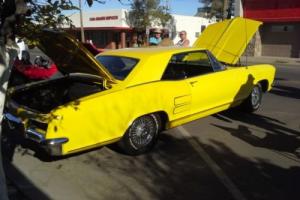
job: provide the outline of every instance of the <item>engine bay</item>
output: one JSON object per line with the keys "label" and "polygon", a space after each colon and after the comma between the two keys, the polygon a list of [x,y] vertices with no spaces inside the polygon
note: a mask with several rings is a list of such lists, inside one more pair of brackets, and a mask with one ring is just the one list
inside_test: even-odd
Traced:
{"label": "engine bay", "polygon": [[41,113],[49,113],[53,109],[59,106],[75,100],[104,90],[103,83],[100,77],[98,77],[87,75],[80,74],[76,75],[69,75],[61,77],[61,78],[45,80],[32,83],[17,87],[10,97],[10,101],[14,101],[19,105],[24,106],[32,110],[37,111]]}

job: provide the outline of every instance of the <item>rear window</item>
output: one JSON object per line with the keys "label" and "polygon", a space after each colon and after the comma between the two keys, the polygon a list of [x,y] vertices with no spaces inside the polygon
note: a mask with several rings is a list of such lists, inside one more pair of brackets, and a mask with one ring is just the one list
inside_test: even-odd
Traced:
{"label": "rear window", "polygon": [[137,59],[127,57],[115,56],[98,55],[96,58],[115,78],[120,80],[124,80],[132,70],[137,64],[139,60]]}

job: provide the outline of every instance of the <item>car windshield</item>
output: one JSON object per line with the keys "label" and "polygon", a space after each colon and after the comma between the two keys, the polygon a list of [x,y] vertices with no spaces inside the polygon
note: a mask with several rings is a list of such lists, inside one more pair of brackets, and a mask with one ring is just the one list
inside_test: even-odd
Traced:
{"label": "car windshield", "polygon": [[120,80],[124,80],[136,65],[138,63],[138,59],[126,57],[116,56],[99,55],[95,58],[114,76],[114,77]]}

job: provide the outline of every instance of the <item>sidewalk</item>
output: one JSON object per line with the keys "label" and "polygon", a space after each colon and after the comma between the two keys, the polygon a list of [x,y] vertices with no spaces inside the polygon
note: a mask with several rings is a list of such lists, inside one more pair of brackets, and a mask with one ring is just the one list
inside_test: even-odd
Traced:
{"label": "sidewalk", "polygon": [[276,64],[293,65],[298,65],[300,68],[300,58],[294,58],[284,57],[280,57],[262,56],[242,56],[241,59],[241,63],[247,63],[245,62],[252,63],[260,63],[264,64],[265,63]]}

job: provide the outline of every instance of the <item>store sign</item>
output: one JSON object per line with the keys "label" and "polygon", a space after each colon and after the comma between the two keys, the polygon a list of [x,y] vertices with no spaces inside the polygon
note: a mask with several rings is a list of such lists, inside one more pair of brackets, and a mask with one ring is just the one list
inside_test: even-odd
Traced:
{"label": "store sign", "polygon": [[117,20],[118,18],[118,16],[102,16],[100,17],[91,17],[90,16],[89,21],[97,21],[112,20]]}

